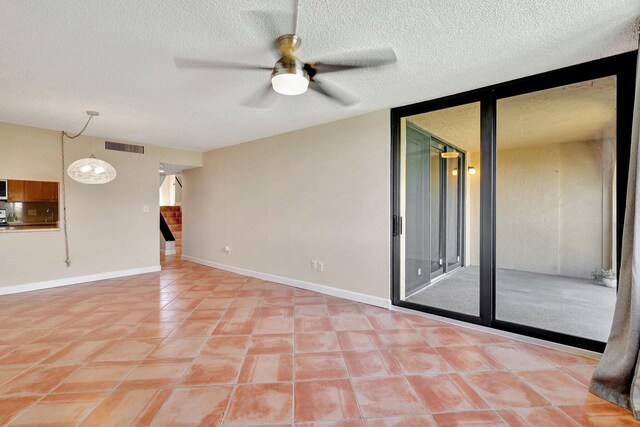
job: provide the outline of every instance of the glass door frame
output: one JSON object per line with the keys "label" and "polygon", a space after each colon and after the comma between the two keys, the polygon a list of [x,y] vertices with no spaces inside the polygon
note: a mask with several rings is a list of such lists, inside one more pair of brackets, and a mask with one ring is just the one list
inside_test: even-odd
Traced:
{"label": "glass door frame", "polygon": [[[619,271],[629,166],[635,85],[636,66],[638,50],[560,69],[446,97],[391,109],[391,235],[391,296],[393,305],[408,308],[545,340],[599,352],[604,351],[605,343],[598,341],[496,319],[496,141],[497,100],[575,83],[616,75],[616,156],[617,160],[616,175],[616,205],[617,227],[616,231],[617,271]],[[479,280],[480,292],[479,315],[475,316],[401,300],[400,266],[402,223],[400,200],[401,182],[401,118],[476,102],[480,103],[480,238]]]}

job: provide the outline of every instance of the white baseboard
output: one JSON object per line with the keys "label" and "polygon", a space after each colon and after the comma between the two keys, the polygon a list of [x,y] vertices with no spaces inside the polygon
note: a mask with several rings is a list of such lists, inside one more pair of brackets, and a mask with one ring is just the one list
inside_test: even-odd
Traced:
{"label": "white baseboard", "polygon": [[327,286],[245,269],[186,255],[182,255],[183,260],[192,262],[243,275],[270,281],[346,299],[377,306],[399,312],[421,316],[447,323],[524,342],[538,345],[596,359],[600,358],[601,354],[594,352],[530,337],[457,320],[392,305],[390,301],[381,298],[335,288]]}
{"label": "white baseboard", "polygon": [[308,290],[332,296],[342,298],[389,309],[390,307],[390,300],[328,286],[280,276],[246,269],[186,255],[182,254],[182,259],[188,261],[239,274],[260,279]]}
{"label": "white baseboard", "polygon": [[82,276],[78,276],[46,281],[22,284],[4,287],[0,287],[0,295],[5,295],[32,291],[52,288],[102,280],[141,274],[161,271],[161,265],[116,271],[100,273]]}

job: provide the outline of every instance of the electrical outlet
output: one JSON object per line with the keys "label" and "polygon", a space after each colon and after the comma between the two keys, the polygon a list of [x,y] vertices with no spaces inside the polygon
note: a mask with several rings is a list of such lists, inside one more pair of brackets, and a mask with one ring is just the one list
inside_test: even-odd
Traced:
{"label": "electrical outlet", "polygon": [[318,261],[316,265],[317,265],[317,270],[322,272],[324,267],[323,266],[323,262],[319,261]]}
{"label": "electrical outlet", "polygon": [[421,276],[422,274],[422,269],[420,268],[418,268],[417,272],[418,276]]}
{"label": "electrical outlet", "polygon": [[310,264],[311,264],[311,268],[315,270],[317,269],[317,265],[316,261],[312,260]]}
{"label": "electrical outlet", "polygon": [[229,246],[225,246],[224,251],[225,253],[230,254],[231,254],[231,250]]}
{"label": "electrical outlet", "polygon": [[36,216],[37,214],[37,209],[28,209],[28,216]]}

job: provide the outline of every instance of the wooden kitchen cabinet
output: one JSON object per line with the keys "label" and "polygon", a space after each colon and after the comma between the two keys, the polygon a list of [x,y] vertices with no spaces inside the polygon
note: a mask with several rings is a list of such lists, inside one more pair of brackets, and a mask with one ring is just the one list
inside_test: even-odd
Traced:
{"label": "wooden kitchen cabinet", "polygon": [[7,180],[8,188],[7,196],[7,201],[12,202],[58,202],[58,192],[59,186],[57,182],[34,181],[18,180]]}
{"label": "wooden kitchen cabinet", "polygon": [[44,201],[52,201],[50,202],[58,201],[58,182],[42,182],[42,193],[41,193],[44,197]]}
{"label": "wooden kitchen cabinet", "polygon": [[29,181],[24,181],[24,196],[22,201],[27,202],[53,202],[58,200],[58,182]]}
{"label": "wooden kitchen cabinet", "polygon": [[42,183],[38,181],[25,181],[24,202],[30,202],[41,201]]}
{"label": "wooden kitchen cabinet", "polygon": [[24,201],[25,196],[24,191],[24,182],[26,181],[20,180],[7,180],[8,188],[8,201],[13,202],[17,201],[20,202]]}

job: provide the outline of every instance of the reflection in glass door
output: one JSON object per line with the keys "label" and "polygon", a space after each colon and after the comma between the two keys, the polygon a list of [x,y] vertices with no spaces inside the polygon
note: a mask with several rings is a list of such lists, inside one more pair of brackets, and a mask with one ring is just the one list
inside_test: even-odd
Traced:
{"label": "reflection in glass door", "polygon": [[[455,301],[459,292],[453,282],[445,280],[452,278],[455,271],[463,265],[464,209],[464,179],[465,151],[452,145],[411,121],[407,121],[405,131],[405,160],[404,164],[405,202],[404,262],[405,296],[409,302],[415,300],[432,306],[456,311],[456,306],[447,301]],[[472,268],[466,273],[472,281],[465,281],[465,285],[475,289],[466,289],[477,297],[477,284],[473,284],[473,277],[477,275],[477,268]],[[467,314],[478,313],[477,303],[471,307],[460,307],[460,311]]]}
{"label": "reflection in glass door", "polygon": [[479,212],[479,174],[475,174],[480,162],[480,102],[423,113],[403,119],[401,125],[401,172],[400,205],[404,226],[400,237],[400,298],[406,302],[432,308],[445,314],[451,312],[475,317],[479,315]]}
{"label": "reflection in glass door", "polygon": [[463,156],[455,150],[448,153],[459,154],[453,157],[444,158],[446,169],[444,174],[447,178],[446,187],[446,255],[444,258],[447,271],[451,271],[461,265],[461,239],[462,235],[461,224],[462,211],[460,202],[462,198],[461,186],[460,183],[462,176],[459,172],[461,167]]}
{"label": "reflection in glass door", "polygon": [[430,261],[431,265],[430,274],[431,281],[444,273],[444,266],[442,261],[443,243],[444,243],[442,221],[445,216],[440,214],[443,206],[442,201],[444,193],[442,189],[443,181],[441,175],[442,171],[441,164],[441,157],[443,146],[431,138],[430,157],[430,183],[429,187],[430,215]]}
{"label": "reflection in glass door", "polygon": [[460,240],[461,232],[459,219],[461,215],[459,200],[461,198],[460,187],[459,163],[465,154],[441,142],[431,135],[430,158],[430,209],[431,213],[430,224],[431,256],[431,281],[451,271],[460,265]]}
{"label": "reflection in glass door", "polygon": [[405,244],[405,287],[407,294],[413,294],[429,282],[423,278],[431,273],[430,248],[430,216],[428,196],[430,163],[430,137],[414,128],[408,127],[406,137],[406,201],[407,211],[411,214],[406,216],[406,229],[412,231],[406,235]]}

